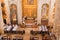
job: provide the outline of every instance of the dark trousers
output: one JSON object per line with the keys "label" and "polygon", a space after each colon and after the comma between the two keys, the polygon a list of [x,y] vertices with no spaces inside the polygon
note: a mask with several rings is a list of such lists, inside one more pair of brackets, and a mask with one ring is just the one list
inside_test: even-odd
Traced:
{"label": "dark trousers", "polygon": [[45,36],[43,35],[48,34],[49,36],[49,32],[47,31],[41,31],[42,36]]}

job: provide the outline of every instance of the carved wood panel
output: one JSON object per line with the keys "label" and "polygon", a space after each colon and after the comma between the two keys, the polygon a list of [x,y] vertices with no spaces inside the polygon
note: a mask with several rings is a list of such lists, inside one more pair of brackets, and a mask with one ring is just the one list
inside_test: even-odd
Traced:
{"label": "carved wood panel", "polygon": [[28,17],[36,17],[37,15],[36,16],[37,12],[37,0],[22,0],[22,11],[23,15],[22,13],[23,17],[25,16]]}

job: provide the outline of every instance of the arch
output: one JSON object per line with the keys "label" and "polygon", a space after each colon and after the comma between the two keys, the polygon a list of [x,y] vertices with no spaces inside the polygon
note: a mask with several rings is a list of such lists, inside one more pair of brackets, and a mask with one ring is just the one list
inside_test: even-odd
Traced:
{"label": "arch", "polygon": [[11,24],[18,24],[17,12],[17,6],[15,4],[11,4],[10,7],[10,14]]}
{"label": "arch", "polygon": [[49,7],[50,6],[46,3],[42,5],[42,8],[41,13],[42,19],[48,19]]}
{"label": "arch", "polygon": [[42,7],[41,14],[42,18],[41,19],[41,23],[44,25],[48,25],[48,17],[49,9],[49,5],[47,4],[43,4]]}

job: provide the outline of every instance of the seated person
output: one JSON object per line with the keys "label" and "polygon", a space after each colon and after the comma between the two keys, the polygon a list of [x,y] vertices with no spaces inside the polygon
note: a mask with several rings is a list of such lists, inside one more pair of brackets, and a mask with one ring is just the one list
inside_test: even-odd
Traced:
{"label": "seated person", "polygon": [[7,31],[10,31],[12,27],[10,24],[8,24],[7,29]]}
{"label": "seated person", "polygon": [[14,23],[12,31],[16,31],[18,27],[18,26],[19,25],[15,24]]}
{"label": "seated person", "polygon": [[3,28],[5,31],[7,29],[8,25],[6,23]]}
{"label": "seated person", "polygon": [[41,29],[42,31],[41,26],[37,26],[39,27],[39,31],[41,31]]}
{"label": "seated person", "polygon": [[39,25],[39,31],[48,31],[47,27],[45,25],[41,25],[40,27]]}
{"label": "seated person", "polygon": [[48,30],[46,26],[45,25],[41,25],[40,27],[39,25],[39,31],[41,31],[41,33],[44,37],[44,34],[48,34]]}

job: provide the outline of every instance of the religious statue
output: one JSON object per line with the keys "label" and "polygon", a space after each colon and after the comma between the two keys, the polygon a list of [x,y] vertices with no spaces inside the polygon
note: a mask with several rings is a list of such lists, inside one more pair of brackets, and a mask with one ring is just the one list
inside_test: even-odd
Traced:
{"label": "religious statue", "polygon": [[10,7],[11,16],[10,14],[11,18],[11,22],[14,23],[17,21],[17,9],[16,5],[12,4]]}
{"label": "religious statue", "polygon": [[44,4],[42,7],[42,18],[47,19],[48,17],[48,13],[49,9],[48,11],[49,7],[47,4]]}

